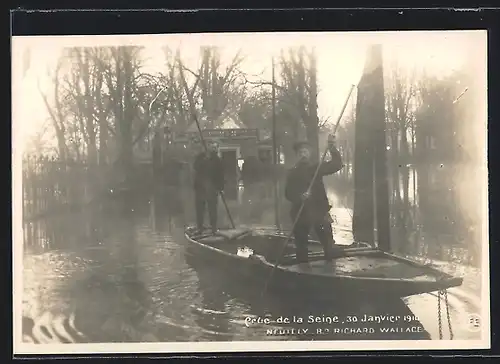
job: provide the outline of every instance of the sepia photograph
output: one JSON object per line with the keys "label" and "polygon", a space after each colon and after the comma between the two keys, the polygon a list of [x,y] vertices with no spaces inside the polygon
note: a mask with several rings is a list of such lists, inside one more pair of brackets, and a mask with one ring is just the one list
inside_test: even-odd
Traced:
{"label": "sepia photograph", "polygon": [[13,326],[14,354],[274,352],[280,351],[490,349],[487,129],[487,31],[451,31],[198,33],[158,35],[79,36],[12,36]]}

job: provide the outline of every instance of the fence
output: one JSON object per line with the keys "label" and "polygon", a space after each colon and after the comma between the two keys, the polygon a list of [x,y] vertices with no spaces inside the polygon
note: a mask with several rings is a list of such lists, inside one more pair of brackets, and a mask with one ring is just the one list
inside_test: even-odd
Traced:
{"label": "fence", "polygon": [[26,221],[46,214],[53,213],[70,208],[84,205],[90,202],[91,197],[90,189],[91,179],[88,166],[84,163],[78,162],[65,162],[45,157],[28,158],[23,161],[22,183],[23,187],[23,219]]}

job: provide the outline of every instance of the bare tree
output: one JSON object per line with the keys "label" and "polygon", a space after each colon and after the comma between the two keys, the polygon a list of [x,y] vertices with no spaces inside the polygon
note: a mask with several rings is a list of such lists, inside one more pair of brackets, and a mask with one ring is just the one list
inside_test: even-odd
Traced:
{"label": "bare tree", "polygon": [[192,108],[196,109],[196,99],[197,81],[190,85],[185,76],[183,64],[179,50],[174,55],[168,47],[164,47],[166,69],[164,73],[160,75],[159,82],[161,86],[161,92],[158,96],[159,107],[164,111],[163,117],[166,121],[166,125],[175,131],[185,131],[190,123]]}
{"label": "bare tree", "polygon": [[118,163],[126,177],[130,173],[133,162],[133,147],[143,136],[150,124],[149,111],[146,106],[144,89],[139,86],[141,62],[140,55],[142,47],[130,46],[121,46],[119,47],[108,47],[98,60],[99,69],[103,74],[106,87],[109,94],[109,103],[113,117],[113,122],[109,123],[108,130],[115,140],[118,148]]}
{"label": "bare tree", "polygon": [[[345,117],[343,121],[339,125],[337,129],[337,145],[339,146],[343,161],[346,167],[341,170],[340,175],[344,176],[344,179],[347,180],[352,176],[352,168],[355,146],[355,127],[356,109],[353,103],[353,107],[347,109]],[[351,99],[355,100],[354,95]]]}
{"label": "bare tree", "polygon": [[[237,114],[245,96],[244,89],[244,78],[239,68],[243,58],[239,52],[234,56],[228,66],[224,70],[222,67],[219,50],[214,47],[203,47],[201,50],[201,63],[198,69],[194,71],[185,66],[178,51],[176,55],[176,61],[182,88],[187,98],[191,115],[188,119],[190,121],[187,127],[189,127],[197,115],[201,114],[207,118],[207,127],[212,128],[217,127],[222,118],[229,114]],[[186,73],[190,74],[194,80],[190,87],[187,80]],[[198,97],[201,102],[201,110],[197,111]]]}
{"label": "bare tree", "polygon": [[99,97],[102,89],[102,77],[96,69],[92,49],[88,48],[79,48],[75,47],[67,50],[66,56],[72,61],[72,66],[70,71],[66,77],[66,85],[67,101],[72,102],[72,110],[74,118],[77,123],[86,147],[87,155],[87,162],[92,165],[96,164],[98,155],[97,140],[97,130],[96,116],[97,112],[96,97]]}
{"label": "bare tree", "polygon": [[248,127],[253,128],[264,129],[270,131],[272,126],[272,96],[271,91],[262,87],[251,93],[249,93],[241,103],[238,114],[240,120]]}
{"label": "bare tree", "polygon": [[395,63],[388,74],[386,82],[386,116],[387,126],[391,142],[391,159],[392,171],[393,197],[397,205],[401,201],[400,184],[400,176],[401,174],[403,185],[403,197],[402,201],[404,206],[408,206],[409,202],[409,170],[408,166],[410,162],[410,146],[408,138],[413,138],[411,143],[413,151],[415,142],[414,135],[415,103],[416,99],[415,74],[414,70],[407,73],[403,72],[401,68]]}
{"label": "bare tree", "polygon": [[51,123],[54,129],[58,147],[57,152],[60,160],[66,160],[68,154],[68,150],[66,136],[66,127],[65,123],[68,115],[68,110],[65,104],[64,95],[61,89],[61,81],[65,58],[60,57],[53,72],[48,71],[49,76],[53,83],[52,102],[44,91],[41,90],[39,82],[37,85],[41,96],[49,114]]}
{"label": "bare tree", "polygon": [[46,155],[50,153],[50,147],[47,142],[47,136],[49,132],[51,119],[49,118],[42,124],[39,130],[35,131],[33,136],[30,139],[30,144],[29,142],[28,147],[24,152],[23,158],[35,155],[35,156],[39,156]]}
{"label": "bare tree", "polygon": [[283,82],[281,90],[283,99],[287,99],[291,105],[289,110],[293,125],[295,139],[300,137],[300,130],[304,127],[308,141],[313,145],[313,158],[318,160],[319,152],[319,144],[318,135],[320,123],[317,112],[317,96],[318,92],[317,81],[317,73],[316,60],[314,51],[307,53],[304,47],[296,49],[289,49],[286,57],[283,51],[281,58],[281,70]]}
{"label": "bare tree", "polygon": [[104,74],[105,67],[103,67],[103,61],[110,59],[109,54],[105,48],[93,48],[93,55],[95,67],[95,97],[94,101],[95,109],[94,119],[97,123],[99,132],[99,138],[98,161],[99,165],[105,165],[109,163],[108,143],[110,131],[110,118],[112,110],[111,97],[105,81]]}

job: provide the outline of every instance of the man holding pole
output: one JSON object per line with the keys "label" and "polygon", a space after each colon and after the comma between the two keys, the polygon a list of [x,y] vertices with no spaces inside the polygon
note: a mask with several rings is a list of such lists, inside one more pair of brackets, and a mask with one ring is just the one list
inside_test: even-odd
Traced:
{"label": "man holding pole", "polygon": [[217,216],[218,196],[224,188],[224,170],[222,162],[219,157],[217,152],[218,148],[217,142],[213,141],[207,141],[207,148],[196,156],[194,163],[194,170],[195,174],[194,179],[195,205],[198,232],[201,233],[203,230],[203,224],[205,209],[208,206],[209,219],[213,235],[217,232]]}
{"label": "man holding pole", "polygon": [[296,246],[296,255],[298,263],[308,263],[308,243],[309,231],[313,228],[323,246],[326,261],[332,261],[333,234],[329,212],[330,206],[323,181],[324,176],[336,173],[343,167],[341,155],[336,147],[334,134],[328,136],[328,148],[331,158],[328,162],[321,161],[319,165],[310,162],[311,151],[308,142],[301,142],[295,143],[294,148],[298,159],[296,164],[289,172],[286,180],[285,191],[285,198],[291,202],[291,217],[294,222],[293,232]]}

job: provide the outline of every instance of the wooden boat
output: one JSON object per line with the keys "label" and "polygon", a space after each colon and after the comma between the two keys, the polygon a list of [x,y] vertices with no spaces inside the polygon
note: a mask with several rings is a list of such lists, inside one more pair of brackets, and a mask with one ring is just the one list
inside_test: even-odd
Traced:
{"label": "wooden boat", "polygon": [[[354,170],[354,200],[352,229],[354,241],[368,241],[367,245],[336,246],[333,263],[325,263],[321,246],[318,241],[310,241],[309,264],[297,264],[293,252],[294,242],[288,242],[289,252],[281,257],[286,235],[259,233],[250,229],[225,229],[216,234],[197,234],[194,228],[186,228],[185,235],[191,246],[200,249],[207,264],[211,264],[231,275],[242,275],[245,283],[256,282],[262,287],[269,281],[270,292],[288,291],[294,293],[294,297],[301,295],[310,295],[316,299],[320,297],[331,298],[341,295],[368,296],[369,300],[403,297],[447,289],[462,284],[462,278],[456,278],[431,267],[391,253],[390,214],[385,131],[385,112],[382,52],[381,47],[376,45],[370,48],[362,77],[358,86],[358,100],[356,104]],[[337,121],[337,127],[347,104],[348,97]],[[376,242],[380,249],[371,247]]]}
{"label": "wooden boat", "polygon": [[[279,294],[286,293],[292,295],[310,295],[316,299],[330,299],[341,296],[358,296],[369,297],[371,301],[376,297],[383,299],[398,298],[450,288],[462,284],[462,278],[456,278],[426,265],[364,245],[336,245],[333,262],[329,263],[324,260],[322,248],[318,241],[310,240],[309,264],[296,264],[293,241],[289,242],[288,247],[276,268],[269,283],[269,292]],[[188,252],[196,255],[206,264],[212,265],[232,276],[238,277],[241,284],[254,284],[262,287],[269,278],[283,247],[287,236],[279,234],[272,234],[249,229],[224,229],[214,235],[208,232],[200,234],[191,226],[185,230],[185,236],[190,244]]]}

